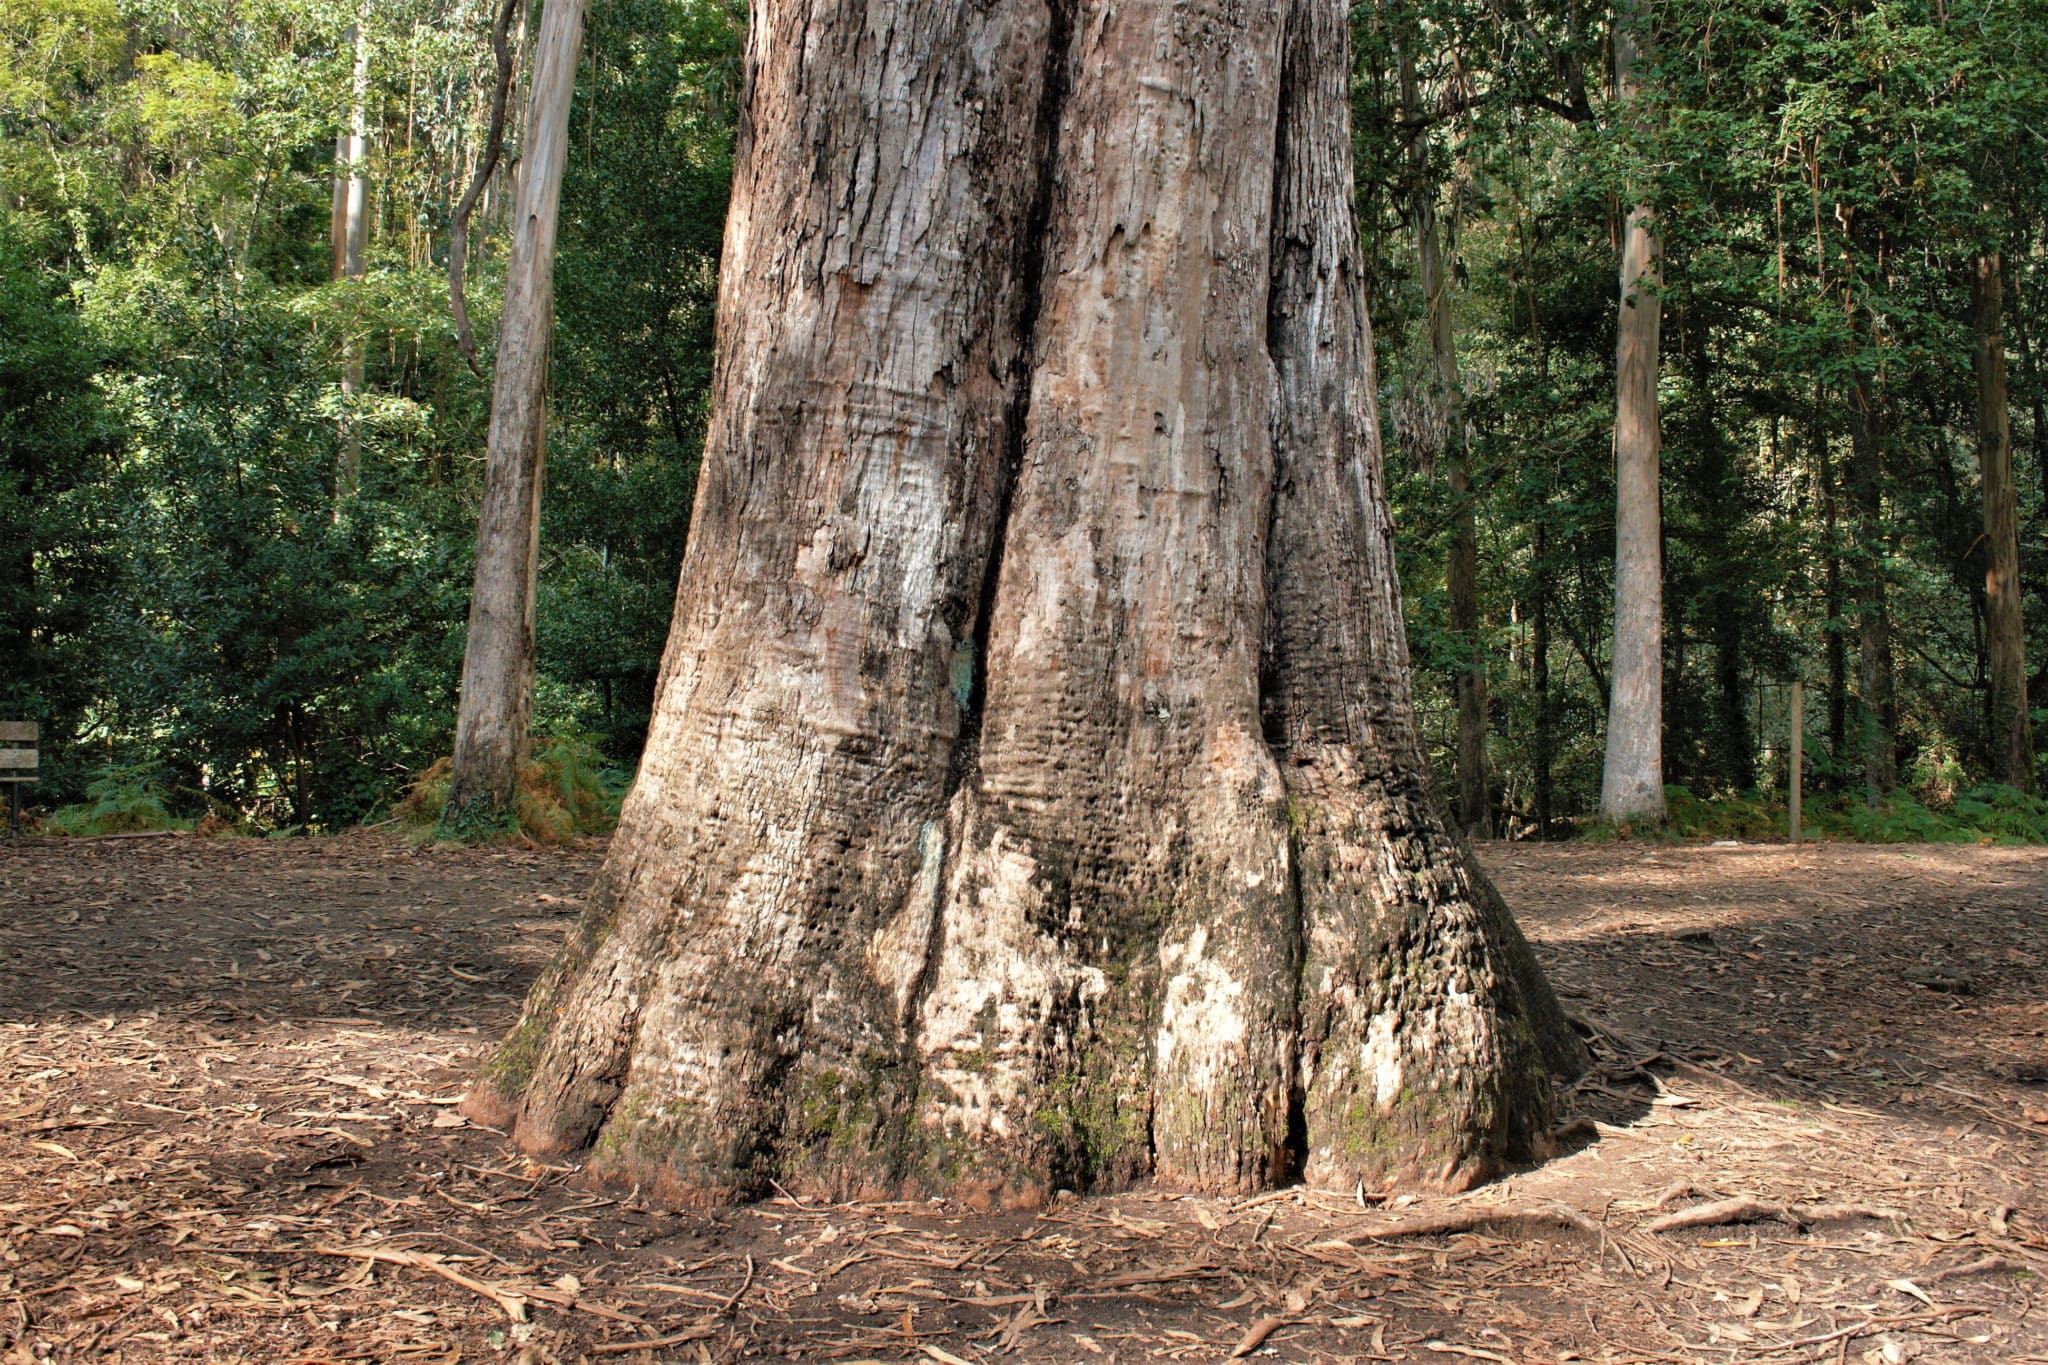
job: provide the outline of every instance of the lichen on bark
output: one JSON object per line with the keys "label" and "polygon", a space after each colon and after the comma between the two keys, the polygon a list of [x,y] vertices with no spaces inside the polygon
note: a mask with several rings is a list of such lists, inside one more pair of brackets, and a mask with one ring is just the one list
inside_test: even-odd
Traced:
{"label": "lichen on bark", "polygon": [[925,1188],[998,1204],[1142,1180],[1241,1192],[1288,1179],[1465,1182],[1540,1152],[1551,1074],[1576,1065],[1575,1045],[1511,920],[1432,811],[1410,706],[1350,201],[1345,7],[1336,0],[905,4],[884,23],[850,0],[789,0],[757,6],[722,296],[717,407],[648,750],[601,878],[602,921],[579,929],[469,1102],[535,1150],[585,1153],[592,1177],[677,1201],[746,1197],[780,1185],[842,1197]]}

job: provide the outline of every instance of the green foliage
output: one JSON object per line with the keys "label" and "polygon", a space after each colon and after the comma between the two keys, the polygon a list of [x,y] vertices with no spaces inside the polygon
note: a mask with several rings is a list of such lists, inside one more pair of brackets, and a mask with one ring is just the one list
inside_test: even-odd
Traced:
{"label": "green foliage", "polygon": [[[1388,430],[1388,461],[1424,741],[1446,788],[1456,747],[1453,681],[1471,645],[1449,631],[1444,576],[1456,503],[1443,470],[1417,460],[1410,416],[1434,373],[1417,270],[1413,201],[1431,200],[1444,235],[1480,538],[1481,640],[1492,656],[1489,755],[1498,818],[1527,833],[1544,799],[1554,823],[1589,828],[1600,785],[1612,603],[1614,362],[1618,223],[1630,203],[1654,207],[1663,245],[1664,775],[1716,809],[1675,816],[1754,825],[1744,793],[1782,783],[1787,681],[1802,676],[1819,723],[1806,749],[1822,798],[1862,789],[1858,636],[1866,612],[1890,626],[1898,766],[1918,801],[1942,811],[1991,769],[1984,592],[1967,272],[1978,251],[2002,250],[2030,643],[2048,629],[2048,443],[2040,353],[2048,243],[2048,14],[1988,0],[1865,0],[1845,6],[1682,0],[1643,7],[1651,50],[1636,100],[1617,102],[1606,79],[1613,11],[1551,4],[1506,11],[1469,0],[1384,0],[1354,9],[1361,210]],[[1859,508],[1850,476],[1861,402],[1877,467],[1870,510]],[[1402,107],[1398,55],[1413,63],[1421,98]]]}
{"label": "green foliage", "polygon": [[71,836],[84,836],[189,829],[193,822],[172,816],[164,789],[155,776],[139,769],[110,769],[86,786],[84,802],[60,807],[41,822],[43,833]]}
{"label": "green foliage", "polygon": [[[1928,805],[1904,790],[1874,806],[1857,795],[1828,796],[1807,805],[1801,814],[1804,837],[1871,843],[1935,842],[1981,844],[2048,844],[2048,800],[1995,783],[1971,789],[1943,806]],[[1665,788],[1670,817],[1660,828],[1619,831],[1633,838],[1771,841],[1788,837],[1788,812],[1783,796],[1754,791],[1703,800],[1681,785]],[[1597,837],[1616,837],[1617,831],[1605,828],[1594,831]]]}
{"label": "green foliage", "polygon": [[514,811],[501,816],[446,811],[451,768],[449,759],[438,759],[416,778],[392,814],[413,842],[495,843],[514,839],[541,845],[560,844],[581,836],[606,833],[615,826],[629,776],[609,762],[592,735],[562,734],[535,740],[530,760],[521,771]]}
{"label": "green foliage", "polygon": [[[0,717],[44,724],[44,805],[80,802],[107,762],[155,772],[167,810],[255,828],[334,828],[388,807],[451,741],[489,393],[453,350],[444,277],[448,214],[482,138],[491,13],[484,0],[401,0],[364,9],[318,1],[23,0],[0,21],[0,520]],[[731,167],[743,14],[724,0],[622,0],[593,14],[579,90],[557,268],[559,324],[540,579],[538,729],[595,734],[605,753],[543,740],[526,838],[557,838],[603,826],[616,802],[615,769],[639,751],[687,527],[710,375],[715,274]],[[349,122],[354,53],[345,31],[361,20],[369,66],[368,267],[362,279],[333,279],[328,231],[336,135]],[[509,182],[501,175],[474,222],[468,293],[486,368],[501,284]],[[344,497],[336,473],[346,445],[360,452],[361,482]]]}

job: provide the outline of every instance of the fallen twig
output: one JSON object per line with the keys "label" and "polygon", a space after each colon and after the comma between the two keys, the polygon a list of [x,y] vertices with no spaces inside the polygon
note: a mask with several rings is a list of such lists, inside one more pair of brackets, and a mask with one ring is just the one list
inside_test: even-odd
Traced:
{"label": "fallen twig", "polygon": [[1257,1349],[1276,1331],[1294,1320],[1283,1316],[1267,1316],[1256,1321],[1244,1334],[1229,1353],[1229,1359],[1237,1359],[1248,1355]]}
{"label": "fallen twig", "polygon": [[424,1270],[492,1301],[514,1322],[527,1322],[526,1298],[520,1294],[465,1275],[443,1264],[440,1258],[432,1254],[379,1248],[337,1248],[315,1246],[316,1254],[402,1265]]}
{"label": "fallen twig", "polygon": [[1905,1217],[1901,1211],[1885,1207],[1854,1204],[1782,1204],[1747,1196],[1738,1196],[1698,1205],[1654,1219],[1644,1225],[1644,1232],[1659,1233],[1682,1229],[1762,1221],[1781,1221],[1797,1226],[1862,1218],[1878,1220],[1895,1220]]}
{"label": "fallen twig", "polygon": [[1476,1207],[1423,1217],[1378,1228],[1359,1230],[1351,1235],[1356,1238],[1380,1240],[1470,1232],[1485,1227],[1521,1227],[1531,1230],[1541,1227],[1567,1227],[1596,1237],[1602,1232],[1600,1226],[1576,1211],[1557,1206],[1537,1209],[1515,1209]]}
{"label": "fallen twig", "polygon": [[676,1333],[658,1338],[604,1343],[581,1348],[587,1355],[624,1354],[663,1349],[705,1339],[716,1334],[715,1324],[699,1323]]}

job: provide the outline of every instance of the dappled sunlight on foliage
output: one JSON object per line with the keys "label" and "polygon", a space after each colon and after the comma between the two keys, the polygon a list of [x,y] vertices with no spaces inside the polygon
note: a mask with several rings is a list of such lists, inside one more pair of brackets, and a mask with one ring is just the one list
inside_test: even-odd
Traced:
{"label": "dappled sunlight on foliage", "polygon": [[[43,782],[27,794],[32,808],[96,807],[108,767],[151,772],[167,818],[261,830],[337,828],[386,810],[451,742],[510,204],[507,171],[478,208],[467,289],[484,355],[481,383],[454,353],[445,272],[449,210],[483,133],[491,6],[482,0],[403,0],[362,9],[309,0],[180,8],[152,0],[25,0],[0,11],[0,541],[0,716],[43,725]],[[632,765],[641,744],[694,492],[739,82],[742,11],[722,0],[619,0],[596,10],[587,39],[562,227],[549,462],[539,572],[537,731],[597,735],[592,771]],[[368,238],[362,279],[335,279],[328,235],[336,134],[348,124],[356,22],[362,21],[369,75]],[[602,826],[575,794],[536,801],[528,838]],[[344,448],[360,453],[360,482],[340,492]]]}

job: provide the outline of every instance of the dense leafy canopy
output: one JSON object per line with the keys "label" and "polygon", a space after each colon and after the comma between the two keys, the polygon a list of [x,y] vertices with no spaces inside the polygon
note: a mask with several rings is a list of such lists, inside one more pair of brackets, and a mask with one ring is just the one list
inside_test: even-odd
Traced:
{"label": "dense leafy canopy", "polygon": [[[158,785],[174,808],[273,827],[330,826],[379,812],[450,743],[489,392],[456,355],[445,293],[447,221],[482,144],[490,73],[487,8],[471,0],[185,4],[172,0],[28,0],[0,17],[0,393],[0,544],[18,548],[0,569],[0,620],[17,645],[0,657],[0,714],[43,721],[52,774],[43,801],[74,800],[109,771]],[[541,617],[541,724],[551,732],[594,733],[617,761],[631,760],[643,731],[687,523],[708,379],[715,272],[729,179],[742,15],[710,0],[616,0],[600,9],[586,52],[564,214]],[[361,24],[370,60],[369,251],[362,280],[334,280],[327,228],[336,136],[350,117],[353,24]],[[487,364],[513,163],[481,206],[469,291]],[[364,473],[358,491],[340,497],[335,474],[345,427],[361,434]],[[365,356],[366,384],[351,396],[339,384],[350,351]]]}
{"label": "dense leafy canopy", "polygon": [[[1612,98],[1607,10],[1528,0],[1378,0],[1355,11],[1358,186],[1419,697],[1437,761],[1452,761],[1452,680],[1472,649],[1448,624],[1444,569],[1460,497],[1418,436],[1431,369],[1413,230],[1417,202],[1433,203],[1446,249],[1479,550],[1495,826],[1524,831],[1588,817],[1598,795],[1612,598],[1616,239],[1627,204],[1654,205],[1666,245],[1664,373],[1667,781],[1760,811],[1784,785],[1790,680],[1809,684],[1809,752],[1822,785],[1859,792],[1858,736],[1890,726],[1911,797],[1941,808],[1992,772],[1969,310],[1971,263],[2000,253],[2029,614],[2048,610],[2048,473],[2040,366],[2048,252],[2048,9],[2038,0],[1644,0],[1652,47],[1638,100]],[[280,828],[375,818],[449,745],[489,392],[456,355],[444,291],[448,220],[485,138],[491,6],[478,0],[10,0],[0,22],[0,715],[41,720],[52,765],[45,805],[150,782],[173,810]],[[539,613],[540,730],[588,736],[628,765],[644,731],[690,510],[710,382],[716,274],[737,115],[744,15],[736,0],[614,0],[593,10],[564,197]],[[367,42],[370,226],[366,276],[335,280],[327,228],[336,138],[350,120],[354,24]],[[486,373],[519,127],[476,221],[469,288]],[[1890,616],[1896,699],[1882,716],[1862,708],[1853,637],[1874,586]],[[352,492],[335,480],[345,430],[360,433],[363,478]],[[1865,413],[1875,501],[1851,483]],[[350,354],[366,362],[360,391],[339,383]]]}

